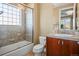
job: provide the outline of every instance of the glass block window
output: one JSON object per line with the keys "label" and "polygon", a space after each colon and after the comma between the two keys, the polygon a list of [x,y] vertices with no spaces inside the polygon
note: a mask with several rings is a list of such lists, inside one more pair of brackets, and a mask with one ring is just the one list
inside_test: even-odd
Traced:
{"label": "glass block window", "polygon": [[21,10],[19,9],[15,6],[8,4],[0,3],[0,25],[21,25]]}

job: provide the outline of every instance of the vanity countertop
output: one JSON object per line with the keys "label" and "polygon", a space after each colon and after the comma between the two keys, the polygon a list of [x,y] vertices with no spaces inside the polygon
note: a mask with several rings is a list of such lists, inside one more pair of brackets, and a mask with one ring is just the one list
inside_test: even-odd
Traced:
{"label": "vanity countertop", "polygon": [[[64,40],[68,40],[79,41],[79,36],[78,35],[74,35],[64,34],[48,34],[47,37],[56,38],[63,39]],[[56,36],[59,35],[61,36]],[[66,36],[65,37],[65,35],[66,35]],[[68,35],[68,36],[67,37],[67,35]]]}

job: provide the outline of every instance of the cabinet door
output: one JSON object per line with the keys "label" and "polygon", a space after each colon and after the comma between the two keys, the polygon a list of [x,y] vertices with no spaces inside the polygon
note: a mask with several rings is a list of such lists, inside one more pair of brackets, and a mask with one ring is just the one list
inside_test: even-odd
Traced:
{"label": "cabinet door", "polygon": [[52,38],[48,37],[47,40],[47,56],[60,56],[61,54],[61,40],[54,38]]}
{"label": "cabinet door", "polygon": [[71,54],[70,55],[74,56],[78,56],[79,54],[79,42],[75,41],[71,41],[70,43],[70,47],[71,49],[70,50]]}
{"label": "cabinet door", "polygon": [[62,47],[62,55],[65,56],[69,56],[70,54],[70,45],[69,47],[70,41],[68,40],[62,40],[62,45],[61,43]]}
{"label": "cabinet door", "polygon": [[47,45],[46,46],[47,50],[46,48],[47,52],[47,56],[52,56],[53,52],[52,54],[52,48],[53,42],[52,38],[47,37],[47,39],[46,43]]}

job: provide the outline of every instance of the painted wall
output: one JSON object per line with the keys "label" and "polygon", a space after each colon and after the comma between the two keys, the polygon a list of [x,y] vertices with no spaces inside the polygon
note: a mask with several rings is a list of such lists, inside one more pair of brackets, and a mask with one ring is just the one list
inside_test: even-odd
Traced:
{"label": "painted wall", "polygon": [[58,23],[59,19],[59,9],[54,6],[53,5],[48,3],[49,4],[40,4],[40,31],[41,33],[39,34],[45,36],[51,33],[55,33],[55,24]]}
{"label": "painted wall", "polygon": [[36,45],[39,41],[40,29],[40,4],[34,4],[34,22],[33,20],[34,25],[33,23],[34,32],[33,35],[34,33],[33,40],[33,41]]}
{"label": "painted wall", "polygon": [[[33,29],[34,27],[33,31],[34,29],[33,34],[33,41],[35,44],[39,43],[39,37],[40,35],[45,36],[48,34],[53,33],[55,33],[54,29],[55,31],[54,26],[55,28],[54,24],[58,23],[59,17],[59,12],[58,8],[56,8],[51,4],[47,4],[43,3],[45,4],[34,4],[33,12],[34,10],[33,14],[34,12],[34,14]],[[33,7],[33,6],[32,5],[32,7]]]}

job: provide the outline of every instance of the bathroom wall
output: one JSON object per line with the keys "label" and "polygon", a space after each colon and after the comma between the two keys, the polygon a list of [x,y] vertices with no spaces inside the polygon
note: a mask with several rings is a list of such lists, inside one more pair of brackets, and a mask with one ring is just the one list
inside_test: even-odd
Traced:
{"label": "bathroom wall", "polygon": [[39,41],[40,31],[40,4],[38,3],[39,4],[35,3],[34,6],[34,10],[33,8],[34,12],[33,11],[34,15],[34,19],[33,24],[34,22],[33,27],[33,31],[34,29],[33,36],[33,41],[36,45]]}
{"label": "bathroom wall", "polygon": [[55,33],[56,32],[56,28],[55,30],[56,27],[55,24],[57,24],[59,20],[59,8],[57,8],[54,6],[52,5],[54,4],[49,3],[51,4],[47,3],[42,3],[44,4],[40,4],[40,31],[41,33],[39,34],[45,36],[51,33]]}
{"label": "bathroom wall", "polygon": [[[25,21],[23,17],[21,20],[21,25],[15,26],[17,25],[0,25],[0,46],[4,46],[17,42],[21,41],[25,39],[25,22],[24,24]],[[24,14],[25,13],[22,13],[22,17]],[[22,9],[22,11],[23,11],[23,10]]]}

